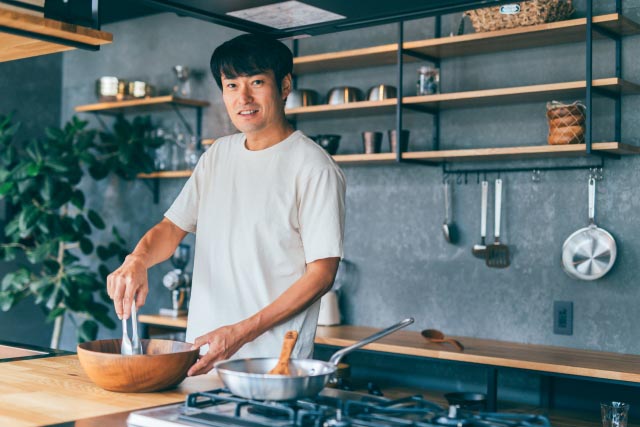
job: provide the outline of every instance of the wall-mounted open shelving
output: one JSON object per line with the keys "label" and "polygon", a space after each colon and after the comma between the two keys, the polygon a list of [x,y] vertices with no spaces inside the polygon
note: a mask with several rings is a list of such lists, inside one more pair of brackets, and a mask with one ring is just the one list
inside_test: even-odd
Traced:
{"label": "wall-mounted open shelving", "polygon": [[[590,44],[592,38],[613,38],[618,44],[621,37],[640,34],[640,25],[618,13],[613,13],[545,24],[488,32],[404,42],[400,23],[399,43],[366,48],[296,57],[293,62],[296,75],[392,64],[398,65],[400,75],[403,61],[431,60],[436,62],[444,58],[582,42]],[[401,109],[411,109],[437,115],[441,111],[449,109],[482,107],[518,103],[544,102],[554,99],[575,99],[595,94],[609,97],[619,102],[620,96],[640,94],[640,85],[623,79],[618,66],[614,77],[588,80],[434,94],[423,96],[405,96],[401,100],[365,101],[339,105],[318,105],[285,110],[287,115],[291,119],[347,117],[394,113],[401,118]],[[334,156],[335,161],[342,164],[386,164],[401,161],[415,161],[433,165],[455,162],[563,158],[598,155],[620,156],[640,154],[640,147],[624,144],[617,140],[610,142],[593,142],[589,140],[587,144],[560,146],[547,145],[544,141],[534,146],[492,147],[467,149],[418,151],[398,153],[358,154],[339,154]],[[76,107],[76,111],[106,114],[140,111],[155,111],[182,106],[201,108],[207,106],[207,102],[165,96],[133,100],[92,104]],[[138,176],[145,179],[168,178],[184,178],[191,175],[191,171],[160,171]],[[203,139],[203,145],[213,141]],[[403,46],[402,52],[398,52],[398,46]],[[618,122],[616,136],[620,134]],[[620,120],[618,110],[616,120]]]}
{"label": "wall-mounted open shelving", "polygon": [[[616,2],[616,13],[592,16],[592,0],[587,0],[587,17],[525,27],[447,37],[437,37],[430,39],[404,42],[403,23],[399,24],[398,43],[343,51],[294,57],[294,71],[297,75],[385,65],[397,65],[398,87],[402,87],[403,63],[427,60],[439,67],[440,59],[573,43],[587,43],[586,80],[435,94],[423,96],[405,96],[400,99],[388,99],[380,101],[366,101],[337,105],[318,105],[288,109],[286,115],[295,120],[310,118],[342,118],[396,113],[396,129],[402,128],[402,110],[409,109],[428,113],[434,115],[434,149],[429,151],[368,154],[340,154],[333,157],[341,164],[383,164],[407,161],[419,162],[431,165],[444,165],[451,162],[469,162],[491,160],[516,160],[529,159],[604,156],[615,157],[640,154],[640,148],[621,143],[620,118],[620,100],[622,96],[640,94],[640,85],[622,78],[620,41],[622,37],[640,34],[640,24],[622,16],[620,2]],[[546,102],[552,100],[574,100],[586,97],[587,107],[586,144],[565,146],[550,146],[544,141],[538,146],[493,147],[468,149],[442,150],[439,144],[440,133],[438,116],[442,110],[503,105],[517,103]],[[591,99],[595,94],[612,98],[616,104],[616,132],[612,142],[593,142],[591,135],[592,116]],[[616,44],[616,64],[615,75],[609,78],[592,79],[592,41],[599,38],[613,39]],[[440,25],[436,20],[436,34]]]}

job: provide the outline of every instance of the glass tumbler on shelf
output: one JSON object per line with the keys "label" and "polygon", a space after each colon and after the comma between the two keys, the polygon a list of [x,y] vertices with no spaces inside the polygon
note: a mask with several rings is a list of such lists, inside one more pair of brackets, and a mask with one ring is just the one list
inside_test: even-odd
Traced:
{"label": "glass tumbler on shelf", "polygon": [[439,93],[439,69],[429,66],[421,66],[418,70],[417,93],[418,96],[434,94]]}
{"label": "glass tumbler on shelf", "polygon": [[152,132],[151,137],[157,139],[161,139],[165,142],[162,145],[155,149],[153,153],[154,157],[154,164],[155,170],[159,171],[163,171],[168,169],[169,164],[170,148],[170,141],[168,132],[161,128],[157,128]]}
{"label": "glass tumbler on shelf", "polygon": [[187,140],[184,152],[185,158],[185,164],[187,169],[192,170],[194,169],[197,163],[201,153],[198,147],[198,139],[194,136],[189,136]]}
{"label": "glass tumbler on shelf", "polygon": [[173,66],[173,70],[177,80],[176,84],[173,88],[173,95],[182,98],[189,98],[191,94],[190,82],[189,79],[190,75],[190,71],[188,67],[180,65]]}
{"label": "glass tumbler on shelf", "polygon": [[603,427],[627,427],[628,412],[630,407],[629,404],[621,402],[608,402],[600,404],[601,408],[602,423]]}

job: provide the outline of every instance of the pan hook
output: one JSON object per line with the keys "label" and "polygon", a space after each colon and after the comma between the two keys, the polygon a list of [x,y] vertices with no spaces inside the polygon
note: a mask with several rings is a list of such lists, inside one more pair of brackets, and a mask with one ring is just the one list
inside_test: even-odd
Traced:
{"label": "pan hook", "polygon": [[541,181],[541,171],[538,169],[533,169],[532,172],[532,181],[535,183],[537,183]]}
{"label": "pan hook", "polygon": [[601,181],[604,179],[603,172],[603,168],[601,167],[597,167],[589,169],[589,177],[594,179],[597,181]]}

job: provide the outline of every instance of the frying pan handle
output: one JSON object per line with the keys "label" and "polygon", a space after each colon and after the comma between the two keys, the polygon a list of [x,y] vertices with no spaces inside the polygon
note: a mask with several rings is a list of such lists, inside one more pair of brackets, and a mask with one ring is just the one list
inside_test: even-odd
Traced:
{"label": "frying pan handle", "polygon": [[595,211],[595,179],[591,177],[589,178],[588,201],[588,207],[589,223],[594,225]]}
{"label": "frying pan handle", "polygon": [[488,181],[482,181],[481,188],[482,193],[481,202],[481,237],[484,238],[486,237],[486,230],[487,214],[488,192]]}
{"label": "frying pan handle", "polygon": [[329,362],[337,366],[341,359],[347,354],[353,351],[379,339],[394,332],[411,324],[415,322],[413,318],[408,318],[396,324],[374,334],[348,347],[346,347],[334,353],[330,358]]}

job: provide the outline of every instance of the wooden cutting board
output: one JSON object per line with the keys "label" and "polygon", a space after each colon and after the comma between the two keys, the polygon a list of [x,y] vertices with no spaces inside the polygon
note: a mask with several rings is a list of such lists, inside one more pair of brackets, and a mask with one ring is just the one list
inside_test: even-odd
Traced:
{"label": "wooden cutting board", "polygon": [[0,426],[24,427],[59,423],[79,419],[134,410],[148,407],[181,402],[188,393],[209,390],[223,386],[216,374],[186,378],[177,389],[154,393],[117,393],[104,390],[93,384],[82,369],[76,355],[65,356],[0,363]]}

